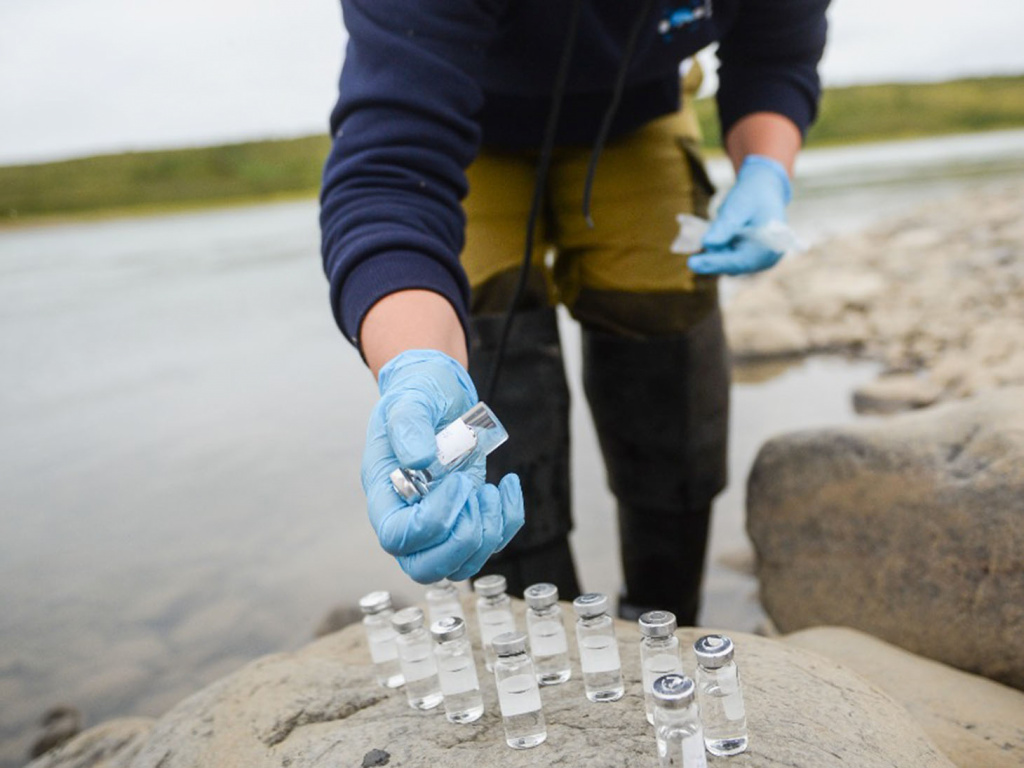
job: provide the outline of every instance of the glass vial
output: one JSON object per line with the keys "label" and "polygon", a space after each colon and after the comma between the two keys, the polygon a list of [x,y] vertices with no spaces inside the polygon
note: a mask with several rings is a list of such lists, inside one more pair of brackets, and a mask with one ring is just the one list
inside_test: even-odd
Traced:
{"label": "glass vial", "polygon": [[597,593],[587,593],[574,600],[573,607],[578,617],[576,630],[585,689],[587,698],[595,702],[616,701],[622,697],[624,690],[619,651],[614,632],[614,622],[607,612],[608,596]]}
{"label": "glass vial", "polygon": [[658,610],[644,613],[639,617],[639,627],[643,637],[640,644],[643,686],[647,721],[654,724],[654,702],[652,688],[655,679],[668,674],[683,674],[683,670],[679,640],[674,634],[677,627],[676,617],[672,612]]}
{"label": "glass vial", "polygon": [[478,579],[472,584],[478,596],[476,605],[478,622],[481,636],[481,644],[484,652],[487,671],[493,671],[496,656],[492,644],[493,639],[503,633],[515,631],[516,627],[511,609],[511,600],[506,593],[507,581],[503,575],[488,575]]}
{"label": "glass vial", "polygon": [[543,686],[563,683],[570,679],[571,675],[567,638],[564,626],[562,611],[558,603],[558,590],[554,584],[540,583],[528,587],[523,594],[528,607],[526,617],[530,646],[539,684]]}
{"label": "glass vial", "polygon": [[734,660],[734,645],[730,638],[722,635],[706,635],[693,645],[698,664],[697,671],[697,688],[704,730],[704,738],[708,751],[714,755],[723,756],[736,755],[746,750],[748,742],[745,708],[738,669]]}
{"label": "glass vial", "polygon": [[506,741],[509,746],[518,749],[534,747],[545,741],[547,734],[537,679],[533,663],[527,652],[527,636],[523,633],[514,631],[501,634],[494,639],[494,646],[497,656],[494,672],[497,686],[499,703],[506,735]]}
{"label": "glass vial", "polygon": [[690,678],[679,674],[670,674],[656,678],[652,686],[654,702],[654,721],[660,768],[707,768],[704,740],[698,706],[695,697],[695,684]]}
{"label": "glass vial", "polygon": [[486,456],[506,441],[508,437],[507,432],[486,404],[480,402],[436,434],[436,458],[426,469],[397,468],[390,475],[395,490],[409,503],[417,502],[448,474],[459,469],[477,456]]}
{"label": "glass vial", "polygon": [[374,664],[376,677],[379,684],[388,688],[395,688],[403,685],[404,681],[398,657],[398,652],[395,640],[397,634],[391,622],[393,614],[390,592],[385,591],[376,591],[363,596],[358,603],[364,615],[362,621],[367,637],[370,653]]}
{"label": "glass vial", "polygon": [[398,634],[396,642],[409,705],[417,710],[429,710],[439,705],[443,699],[434,656],[432,639],[424,626],[424,616],[422,610],[416,606],[397,611],[392,618],[392,623]]}
{"label": "glass vial", "polygon": [[482,697],[472,650],[467,634],[464,619],[450,615],[431,624],[431,633],[435,642],[434,652],[447,720],[454,723],[468,723],[476,721],[482,716],[484,709]]}
{"label": "glass vial", "polygon": [[425,594],[428,610],[429,621],[431,625],[444,618],[452,616],[465,619],[458,587],[448,579],[444,579],[429,586]]}

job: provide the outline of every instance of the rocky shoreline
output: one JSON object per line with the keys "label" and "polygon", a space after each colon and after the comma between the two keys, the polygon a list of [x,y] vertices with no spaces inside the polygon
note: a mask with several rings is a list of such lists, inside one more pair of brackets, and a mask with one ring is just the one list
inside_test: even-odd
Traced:
{"label": "rocky shoreline", "polygon": [[[778,361],[823,352],[859,356],[883,364],[883,375],[854,395],[858,410],[892,412],[963,399],[923,411],[838,428],[789,433],[763,445],[748,486],[747,515],[763,602],[782,636],[767,639],[734,632],[747,683],[752,748],[732,763],[753,766],[1024,766],[1024,394],[1024,340],[1024,181],[988,188],[984,194],[936,203],[851,236],[833,239],[743,283],[726,308],[727,328],[737,361]],[[657,761],[640,699],[636,625],[619,622],[617,631],[630,691],[620,706],[584,704],[578,679],[543,694],[552,722],[548,745],[518,754],[504,748],[493,688],[484,693],[489,712],[474,728],[449,726],[442,717],[409,711],[402,694],[376,687],[363,635],[351,612],[326,619],[319,640],[294,653],[266,655],[187,698],[158,719],[121,719],[92,728],[37,759],[30,768],[167,768],[353,765],[454,766],[564,764],[647,766]],[[698,630],[680,629],[681,640],[692,643]]]}
{"label": "rocky shoreline", "polygon": [[731,347],[737,362],[775,360],[825,352],[847,354],[881,362],[885,368],[880,377],[857,393],[855,403],[860,411],[903,410],[987,392],[1005,386],[1024,384],[1024,181],[1011,181],[987,188],[978,194],[937,202],[856,233],[831,239],[802,254],[785,258],[777,267],[744,281],[726,308],[726,326]]}

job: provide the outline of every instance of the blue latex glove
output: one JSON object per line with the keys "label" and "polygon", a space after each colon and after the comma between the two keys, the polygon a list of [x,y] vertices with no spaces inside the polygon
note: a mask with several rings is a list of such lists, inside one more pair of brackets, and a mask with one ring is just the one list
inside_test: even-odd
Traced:
{"label": "blue latex glove", "polygon": [[722,203],[715,218],[702,241],[704,251],[689,258],[688,265],[693,272],[700,274],[719,274],[736,275],[760,271],[775,265],[784,254],[757,241],[750,233],[774,221],[785,222],[785,209],[791,197],[791,187],[786,169],[774,159],[758,155],[748,155],[741,166],[735,184]]}
{"label": "blue latex glove", "polygon": [[370,416],[361,474],[371,522],[384,550],[395,556],[403,570],[416,581],[427,584],[445,577],[460,581],[477,573],[491,554],[503,548],[524,523],[523,497],[517,475],[507,474],[497,486],[485,484],[485,463],[482,457],[461,470],[452,473],[416,504],[410,505],[395,492],[389,476],[396,467],[423,468],[432,463],[436,450],[435,433],[469,409],[478,399],[475,387],[466,370],[453,358],[434,350],[409,350],[397,356],[382,368],[379,378],[380,399]]}

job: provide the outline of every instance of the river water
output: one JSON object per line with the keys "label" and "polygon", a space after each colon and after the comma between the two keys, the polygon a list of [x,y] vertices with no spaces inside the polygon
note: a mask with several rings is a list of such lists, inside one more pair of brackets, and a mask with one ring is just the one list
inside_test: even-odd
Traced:
{"label": "river water", "polygon": [[[193,213],[0,230],[0,767],[21,765],[38,718],[47,707],[63,702],[80,708],[89,724],[124,714],[159,715],[186,695],[260,654],[300,646],[331,607],[352,604],[364,592],[383,587],[410,601],[421,593],[377,546],[365,515],[358,474],[363,432],[376,389],[358,357],[334,329],[319,261],[315,203],[303,201]],[[957,194],[1024,172],[1024,131],[807,153],[790,219],[806,240],[819,241],[942,196]],[[719,557],[750,552],[743,530],[744,482],[759,445],[772,433],[851,421],[850,391],[876,373],[872,364],[820,357],[785,369],[764,382],[734,384],[730,486],[716,506],[703,624],[750,631],[762,620],[752,578],[722,566]],[[613,509],[579,383],[578,331],[562,317],[572,391],[577,553],[585,589],[615,593],[618,587]],[[728,169],[715,162],[711,174],[727,181]]]}

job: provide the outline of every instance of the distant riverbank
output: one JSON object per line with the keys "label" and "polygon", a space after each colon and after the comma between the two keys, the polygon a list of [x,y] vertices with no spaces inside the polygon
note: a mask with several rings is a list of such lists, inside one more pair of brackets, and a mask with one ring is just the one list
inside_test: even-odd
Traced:
{"label": "distant riverbank", "polygon": [[[0,226],[58,218],[103,216],[198,208],[315,195],[330,139],[325,135],[208,147],[107,155],[43,164],[0,167]],[[807,146],[816,147],[1024,127],[1024,75],[930,83],[877,85],[827,89],[818,121],[808,135]],[[713,99],[701,99],[697,105],[708,151],[715,152],[718,145],[718,128]]]}

